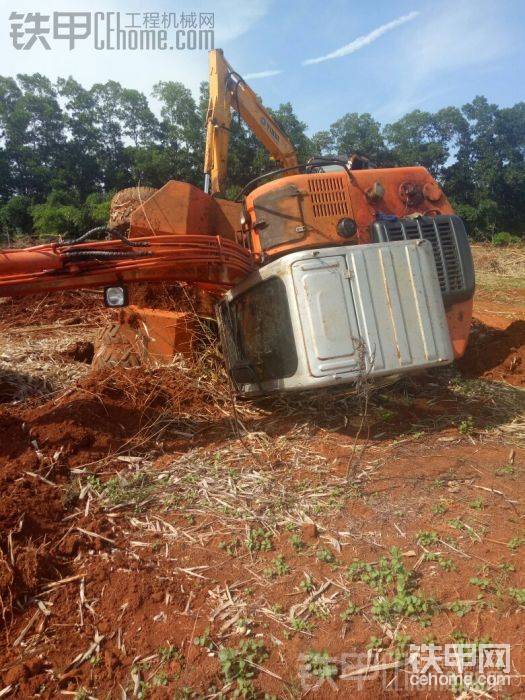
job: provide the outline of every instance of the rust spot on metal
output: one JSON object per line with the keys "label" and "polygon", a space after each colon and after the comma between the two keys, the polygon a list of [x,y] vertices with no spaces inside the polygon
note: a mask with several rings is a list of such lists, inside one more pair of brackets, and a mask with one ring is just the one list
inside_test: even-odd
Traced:
{"label": "rust spot on metal", "polygon": [[443,194],[439,186],[434,182],[427,182],[423,188],[423,193],[426,199],[432,202],[437,202],[442,198]]}
{"label": "rust spot on metal", "polygon": [[399,187],[399,195],[402,201],[409,207],[415,207],[422,203],[424,199],[423,188],[419,183],[408,181],[403,181]]}

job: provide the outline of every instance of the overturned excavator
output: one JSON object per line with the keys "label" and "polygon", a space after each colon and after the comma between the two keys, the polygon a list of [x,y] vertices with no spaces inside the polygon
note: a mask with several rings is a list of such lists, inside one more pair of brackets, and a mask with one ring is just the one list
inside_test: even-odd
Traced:
{"label": "overturned excavator", "polygon": [[[117,196],[104,240],[92,239],[98,232],[88,232],[82,237],[29,248],[0,250],[0,296],[17,296],[85,287],[104,287],[107,306],[127,307],[129,287],[139,283],[182,282],[216,300],[215,308],[225,360],[239,395],[249,395],[357,383],[365,376],[379,384],[416,370],[448,364],[464,353],[469,337],[474,289],[474,272],[467,232],[437,183],[425,168],[377,168],[358,155],[347,159],[319,157],[299,164],[291,141],[219,50],[210,51],[210,92],[207,125],[204,190],[184,182],[170,181],[159,190],[137,189],[131,198]],[[228,143],[233,110],[243,119],[281,167],[247,184],[235,202],[221,198],[226,182]],[[153,309],[144,317],[150,325],[149,337],[177,325]],[[117,326],[123,328],[130,319],[129,309],[122,312]]]}

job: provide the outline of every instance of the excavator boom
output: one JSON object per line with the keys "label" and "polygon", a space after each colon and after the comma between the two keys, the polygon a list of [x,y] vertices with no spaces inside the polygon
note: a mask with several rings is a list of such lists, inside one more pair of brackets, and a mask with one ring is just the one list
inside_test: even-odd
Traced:
{"label": "excavator boom", "polygon": [[211,290],[224,291],[242,279],[256,267],[249,251],[235,242],[219,236],[195,235],[158,235],[151,237],[133,238],[133,247],[120,240],[103,241],[71,245],[53,243],[24,249],[0,249],[0,296],[22,296],[27,294],[46,293],[82,287],[96,287],[137,282],[170,281],[182,281],[204,285]]}
{"label": "excavator boom", "polygon": [[205,191],[214,194],[224,194],[227,172],[229,136],[233,109],[244,121],[273,158],[284,168],[293,167],[299,163],[292,143],[275,120],[263,106],[255,93],[225,59],[222,50],[217,49],[210,52],[209,63],[209,103],[208,107],[205,158]]}

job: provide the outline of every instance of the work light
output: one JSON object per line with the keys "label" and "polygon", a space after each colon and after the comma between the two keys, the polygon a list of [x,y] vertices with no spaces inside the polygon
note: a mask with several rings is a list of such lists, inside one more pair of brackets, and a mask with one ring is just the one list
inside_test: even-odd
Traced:
{"label": "work light", "polygon": [[128,299],[127,288],[122,286],[112,286],[104,288],[104,302],[106,307],[112,308],[125,307],[128,303]]}

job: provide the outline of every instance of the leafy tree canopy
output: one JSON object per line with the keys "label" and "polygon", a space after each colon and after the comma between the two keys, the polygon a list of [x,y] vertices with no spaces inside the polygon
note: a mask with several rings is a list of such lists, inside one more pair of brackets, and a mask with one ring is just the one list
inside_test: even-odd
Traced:
{"label": "leafy tree canopy", "polygon": [[[0,234],[10,239],[19,234],[72,235],[105,221],[111,193],[134,184],[158,187],[173,178],[202,186],[208,86],[202,82],[198,101],[182,82],[157,82],[152,93],[159,115],[155,114],[146,95],[112,80],[85,88],[71,77],[53,82],[39,73],[0,78]],[[433,113],[416,109],[396,121],[383,126],[368,113],[350,112],[311,136],[289,101],[270,111],[292,141],[302,163],[315,155],[365,155],[379,166],[423,165],[439,180],[460,215],[465,218],[474,236],[491,235],[500,231],[523,234],[522,214],[525,209],[525,102],[503,109],[479,96],[461,107],[446,107]],[[275,167],[265,150],[246,127],[234,117],[230,135],[228,195],[235,195],[249,180]]]}

